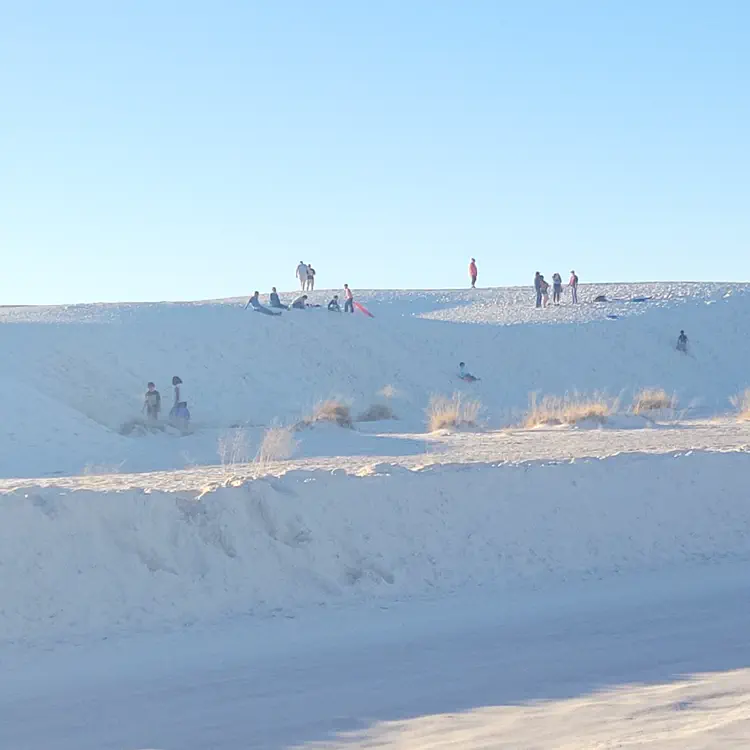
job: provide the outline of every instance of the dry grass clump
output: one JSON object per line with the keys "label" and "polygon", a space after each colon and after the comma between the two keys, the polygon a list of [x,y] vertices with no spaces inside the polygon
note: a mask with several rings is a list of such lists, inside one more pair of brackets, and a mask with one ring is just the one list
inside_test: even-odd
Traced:
{"label": "dry grass clump", "polygon": [[468,398],[457,391],[450,397],[438,395],[432,396],[426,412],[428,429],[432,432],[442,429],[452,429],[464,427],[475,427],[482,407],[480,400],[473,398]]}
{"label": "dry grass clump", "polygon": [[524,421],[524,426],[530,428],[545,425],[571,425],[586,421],[605,423],[608,417],[616,413],[618,406],[617,400],[600,393],[588,395],[575,393],[562,396],[545,395],[541,399],[535,394],[531,394],[530,399],[529,410]]}
{"label": "dry grass clump", "polygon": [[82,476],[101,476],[113,474],[119,474],[126,462],[125,459],[118,464],[101,464],[87,463],[82,470]]}
{"label": "dry grass clump", "polygon": [[249,463],[251,455],[248,437],[246,430],[240,427],[236,427],[226,431],[218,438],[217,445],[217,452],[223,468],[225,472],[233,472],[236,466]]}
{"label": "dry grass clump", "polygon": [[361,422],[368,422],[381,421],[395,419],[394,413],[391,407],[385,404],[373,404],[357,416],[356,421]]}
{"label": "dry grass clump", "polygon": [[398,394],[398,392],[394,385],[388,384],[381,389],[377,394],[389,401],[396,397]]}
{"label": "dry grass clump", "polygon": [[352,422],[350,406],[342,401],[331,399],[320,403],[315,408],[312,417],[314,422],[334,422],[340,426],[345,427],[352,427]]}
{"label": "dry grass clump", "polygon": [[750,387],[741,393],[731,397],[730,401],[736,410],[737,412],[737,418],[744,421],[750,421]]}
{"label": "dry grass clump", "polygon": [[634,414],[639,415],[646,414],[650,412],[662,410],[673,410],[677,405],[677,398],[673,395],[669,395],[664,389],[658,388],[645,388],[636,393],[632,405],[631,410]]}
{"label": "dry grass clump", "polygon": [[298,443],[294,436],[294,430],[290,427],[284,427],[280,425],[270,425],[265,432],[259,448],[255,457],[255,463],[263,465],[276,461],[280,461],[290,459],[297,447]]}
{"label": "dry grass clump", "polygon": [[323,423],[327,422],[337,424],[342,427],[347,427],[351,428],[353,426],[350,406],[346,403],[337,399],[331,399],[318,403],[314,408],[312,414],[302,420],[297,426],[300,430],[317,423]]}

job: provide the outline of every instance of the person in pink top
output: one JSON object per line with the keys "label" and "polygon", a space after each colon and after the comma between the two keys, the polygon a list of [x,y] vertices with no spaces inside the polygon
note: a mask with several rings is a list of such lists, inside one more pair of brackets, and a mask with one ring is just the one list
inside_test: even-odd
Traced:
{"label": "person in pink top", "polygon": [[344,284],[345,297],[345,301],[344,312],[354,313],[354,304],[353,295],[351,290],[348,285],[349,284]]}
{"label": "person in pink top", "polygon": [[471,281],[471,288],[476,288],[477,275],[477,268],[475,259],[471,257],[471,261],[469,265],[469,273]]}
{"label": "person in pink top", "polygon": [[575,304],[578,302],[578,296],[577,292],[578,286],[578,277],[575,272],[576,271],[571,271],[571,276],[569,282],[569,286],[571,289],[572,299],[572,303]]}

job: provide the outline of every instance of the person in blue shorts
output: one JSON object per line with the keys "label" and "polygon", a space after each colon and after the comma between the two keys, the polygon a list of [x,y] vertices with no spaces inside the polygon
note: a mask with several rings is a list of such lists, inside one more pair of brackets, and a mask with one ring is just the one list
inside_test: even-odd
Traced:
{"label": "person in blue shorts", "polygon": [[171,379],[174,391],[174,397],[173,406],[170,412],[170,421],[184,431],[187,429],[191,416],[189,411],[184,389],[183,382],[179,376],[175,376]]}

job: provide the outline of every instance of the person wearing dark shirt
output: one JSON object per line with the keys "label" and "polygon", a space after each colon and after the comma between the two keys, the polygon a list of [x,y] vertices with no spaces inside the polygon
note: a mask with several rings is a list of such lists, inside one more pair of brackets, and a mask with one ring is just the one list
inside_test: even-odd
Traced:
{"label": "person wearing dark shirt", "polygon": [[562,276],[558,273],[554,273],[552,278],[553,282],[553,304],[558,305],[560,304],[562,291]]}
{"label": "person wearing dark shirt", "polygon": [[681,330],[678,339],[676,349],[684,353],[687,353],[688,339],[684,331],[685,330]]}
{"label": "person wearing dark shirt", "polygon": [[270,295],[270,299],[269,306],[276,309],[288,310],[290,308],[282,303],[281,303],[276,287],[273,287]]}
{"label": "person wearing dark shirt", "polygon": [[146,416],[149,421],[158,421],[159,415],[161,408],[161,397],[153,382],[149,382],[147,385],[148,390],[145,395],[143,411],[145,412]]}
{"label": "person wearing dark shirt", "polygon": [[536,271],[534,279],[534,285],[536,296],[536,307],[539,308],[542,306],[542,284],[541,286],[542,278],[540,272]]}

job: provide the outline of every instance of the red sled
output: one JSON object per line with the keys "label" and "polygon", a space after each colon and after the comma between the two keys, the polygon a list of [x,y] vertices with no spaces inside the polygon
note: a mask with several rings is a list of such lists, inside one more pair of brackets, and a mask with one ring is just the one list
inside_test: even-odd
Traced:
{"label": "red sled", "polygon": [[375,316],[361,304],[357,302],[354,302],[354,307],[367,316],[371,318],[374,318]]}

